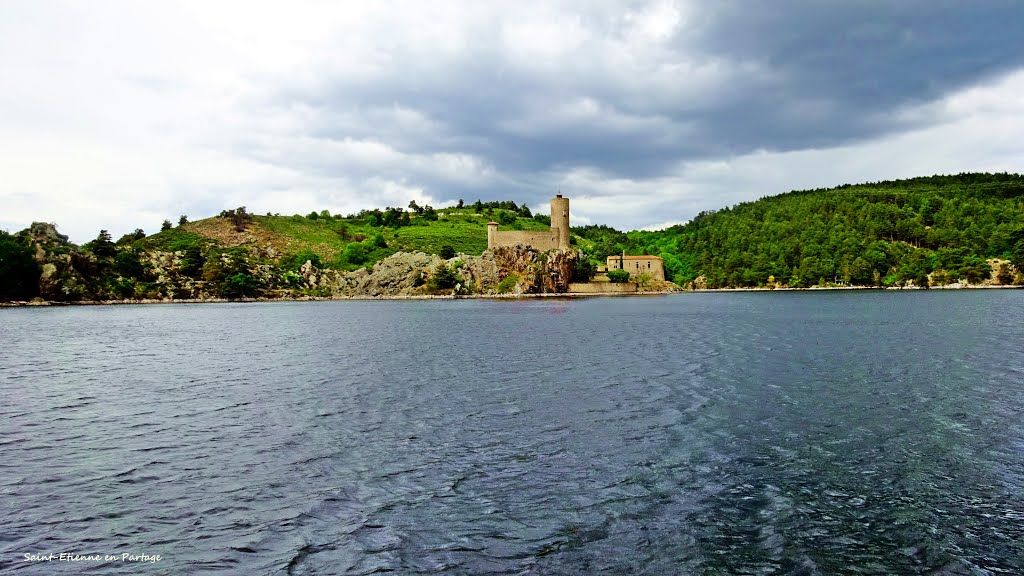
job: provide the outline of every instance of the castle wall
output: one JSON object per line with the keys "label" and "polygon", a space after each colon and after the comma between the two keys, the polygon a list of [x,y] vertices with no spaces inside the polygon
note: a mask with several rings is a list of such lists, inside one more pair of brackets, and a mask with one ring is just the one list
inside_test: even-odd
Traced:
{"label": "castle wall", "polygon": [[499,231],[497,222],[488,222],[488,250],[503,246],[527,245],[542,251],[557,249],[568,249],[570,245],[569,200],[559,194],[551,200],[550,205],[551,230],[547,232],[529,231]]}
{"label": "castle wall", "polygon": [[625,256],[624,258],[619,256],[607,256],[607,270],[614,270],[620,269],[620,258],[622,258],[622,268],[629,272],[631,276],[642,274],[647,274],[654,280],[665,280],[663,260],[659,257],[653,256]]}
{"label": "castle wall", "polygon": [[488,234],[488,250],[501,246],[527,245],[543,251],[558,248],[558,243],[551,231],[500,231],[496,230],[492,233]]}
{"label": "castle wall", "polygon": [[569,283],[569,293],[580,293],[584,294],[589,293],[605,293],[609,294],[618,293],[633,293],[637,292],[638,287],[636,283],[630,282],[617,283],[603,282],[589,282],[585,283]]}

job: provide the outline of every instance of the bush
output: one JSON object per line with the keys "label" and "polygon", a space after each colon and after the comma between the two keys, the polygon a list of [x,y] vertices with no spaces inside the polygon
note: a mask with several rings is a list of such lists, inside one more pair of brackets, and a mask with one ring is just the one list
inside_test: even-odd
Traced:
{"label": "bush", "polygon": [[141,229],[137,228],[132,232],[124,235],[117,240],[116,245],[126,245],[142,239],[146,237],[145,232]]}
{"label": "bush", "polygon": [[606,273],[611,283],[621,283],[629,281],[629,275],[628,271],[615,269],[617,270],[610,270]]}
{"label": "bush", "polygon": [[592,279],[596,272],[596,265],[588,259],[581,258],[576,261],[576,266],[573,272],[573,281],[578,282],[588,282]]}
{"label": "bush", "polygon": [[134,296],[136,289],[136,284],[135,280],[128,278],[114,278],[109,285],[112,293],[120,298],[125,299],[131,298]]}
{"label": "bush", "polygon": [[439,254],[441,258],[447,260],[455,257],[456,253],[454,248],[450,245],[444,245],[441,249]]}
{"label": "bush", "polygon": [[137,253],[132,250],[122,250],[115,255],[114,264],[114,268],[118,275],[128,278],[141,278],[145,270],[142,263]]}
{"label": "bush", "polygon": [[241,232],[245,230],[246,225],[252,221],[252,215],[247,212],[246,207],[242,206],[232,210],[223,210],[219,215],[219,217],[231,220],[237,232]]}
{"label": "bush", "polygon": [[498,284],[496,288],[498,293],[507,293],[511,291],[519,281],[519,277],[514,274],[510,274],[500,282]]}
{"label": "bush", "polygon": [[305,249],[297,253],[284,257],[281,262],[288,270],[299,270],[307,261],[311,262],[314,267],[319,268],[324,268],[324,263],[319,255],[308,249]]}
{"label": "bush", "polygon": [[184,254],[180,262],[180,273],[191,278],[199,278],[203,270],[206,260],[203,255],[201,247],[197,244],[192,244],[184,249]]}
{"label": "bush", "polygon": [[34,258],[34,251],[28,243],[4,231],[0,231],[0,300],[30,299],[38,295],[38,283],[41,270]]}
{"label": "bush", "polygon": [[458,274],[458,267],[454,265],[450,266],[443,263],[437,266],[430,278],[428,283],[431,288],[437,290],[442,290],[454,288],[456,284],[460,284],[464,281]]}
{"label": "bush", "polygon": [[516,222],[517,217],[516,213],[504,210],[499,210],[497,216],[497,220],[499,224],[506,225],[510,225]]}
{"label": "bush", "polygon": [[368,255],[365,245],[359,242],[354,242],[347,245],[343,253],[343,257],[348,263],[356,265],[365,263],[368,259]]}
{"label": "bush", "polygon": [[1000,284],[1007,285],[1012,284],[1013,278],[1012,270],[1010,268],[1006,263],[999,263],[996,272],[996,279]]}
{"label": "bush", "polygon": [[232,299],[255,296],[259,289],[259,281],[249,273],[241,272],[228,277],[224,282],[222,286],[222,295],[227,298]]}

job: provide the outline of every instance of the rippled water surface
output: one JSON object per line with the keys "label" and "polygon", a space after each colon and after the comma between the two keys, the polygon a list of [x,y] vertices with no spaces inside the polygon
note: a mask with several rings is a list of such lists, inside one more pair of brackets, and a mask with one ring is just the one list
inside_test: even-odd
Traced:
{"label": "rippled water surface", "polygon": [[[404,574],[1024,574],[1024,291],[688,294],[666,297],[563,300],[348,302],[0,309],[0,571],[18,574],[367,574],[381,572]],[[28,562],[24,554],[118,554],[118,561]],[[157,563],[121,562],[121,553],[161,555]]]}

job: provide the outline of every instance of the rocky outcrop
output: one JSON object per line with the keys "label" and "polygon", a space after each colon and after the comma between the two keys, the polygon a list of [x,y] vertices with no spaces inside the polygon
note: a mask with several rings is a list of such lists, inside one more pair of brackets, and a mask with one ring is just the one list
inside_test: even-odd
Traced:
{"label": "rocky outcrop", "polygon": [[411,295],[420,292],[434,269],[444,261],[440,257],[419,252],[413,253],[399,252],[376,263],[370,273],[353,272],[342,277],[338,285],[345,295],[378,296]]}
{"label": "rocky outcrop", "polygon": [[525,246],[515,246],[486,251],[480,256],[461,254],[447,260],[431,254],[398,252],[376,263],[371,270],[364,269],[348,272],[318,268],[309,260],[300,267],[299,274],[302,289],[318,291],[325,295],[357,297],[402,296],[424,295],[430,292],[429,280],[439,266],[455,266],[461,281],[451,292],[456,294],[477,293],[494,293],[501,280],[513,274],[519,278],[514,293],[567,293],[579,254],[574,250],[559,250],[544,252]]}
{"label": "rocky outcrop", "polygon": [[95,282],[89,281],[96,277],[96,260],[94,256],[81,250],[75,245],[69,242],[68,237],[57,232],[55,225],[50,223],[33,222],[23,234],[27,234],[34,247],[34,258],[41,268],[39,283],[39,295],[43,300],[62,301],[71,301],[95,298],[96,294]]}
{"label": "rocky outcrop", "polygon": [[574,249],[565,249],[546,251],[541,251],[529,246],[518,245],[497,247],[491,251],[498,270],[499,280],[514,274],[519,278],[515,288],[516,293],[564,293],[569,291],[569,284],[572,280],[580,254]]}
{"label": "rocky outcrop", "polygon": [[504,279],[511,278],[500,291],[523,294],[568,293],[580,255],[575,249],[541,251],[528,246],[506,246],[478,255],[459,254],[447,260],[433,254],[398,252],[375,263],[371,268],[353,271],[319,268],[309,259],[296,269],[285,265],[275,248],[256,245],[227,248],[198,244],[179,251],[146,250],[135,244],[115,244],[102,236],[81,249],[67,240],[52,224],[36,223],[22,233],[31,243],[34,257],[40,266],[39,291],[42,299],[54,301],[123,300],[204,300],[247,297],[393,297],[429,295],[495,294]]}

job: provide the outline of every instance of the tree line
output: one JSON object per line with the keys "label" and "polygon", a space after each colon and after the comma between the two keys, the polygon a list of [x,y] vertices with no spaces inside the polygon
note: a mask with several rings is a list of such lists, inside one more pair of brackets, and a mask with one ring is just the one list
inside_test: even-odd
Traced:
{"label": "tree line", "polygon": [[[682,286],[699,278],[710,288],[782,285],[797,287],[840,285],[876,286],[944,284],[957,281],[980,282],[993,272],[989,259],[1004,259],[1024,272],[1024,179],[1021,175],[966,173],[791,192],[696,215],[690,222],[654,232],[636,231],[625,233],[603,225],[574,228],[574,232],[592,243],[591,251],[600,255],[622,253],[660,255],[665,261],[667,277]],[[1013,281],[1012,271],[1006,265],[994,271],[1006,283]]]}

